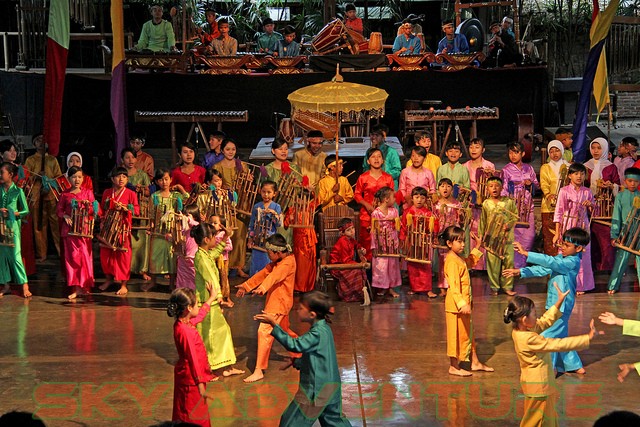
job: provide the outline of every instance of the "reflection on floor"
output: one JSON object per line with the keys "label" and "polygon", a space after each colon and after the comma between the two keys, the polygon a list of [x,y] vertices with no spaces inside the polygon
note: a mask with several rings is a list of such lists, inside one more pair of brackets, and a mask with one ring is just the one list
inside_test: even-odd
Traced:
{"label": "reflection on floor", "polygon": [[[46,420],[47,426],[78,426],[151,425],[171,419],[173,366],[177,358],[172,336],[172,321],[164,312],[169,290],[163,285],[147,293],[139,292],[139,281],[133,280],[128,297],[115,297],[115,289],[69,302],[65,286],[57,280],[58,265],[51,259],[31,282],[35,298],[26,301],[15,294],[0,298],[0,315],[4,322],[0,341],[1,387],[0,411],[20,410],[35,412]],[[402,294],[400,298],[366,307],[338,302],[332,324],[343,383],[343,410],[355,426],[518,426],[523,401],[519,386],[519,369],[510,336],[511,326],[503,324],[502,313],[509,298],[505,295],[490,297],[486,276],[479,274],[473,276],[474,311],[473,316],[480,359],[496,369],[496,373],[477,373],[471,378],[460,378],[447,375],[443,300]],[[588,371],[585,376],[565,375],[559,379],[561,426],[589,426],[599,416],[614,409],[638,410],[636,393],[640,379],[632,374],[624,384],[616,382],[617,365],[637,361],[640,339],[621,336],[621,328],[605,326],[606,335],[580,354]],[[224,378],[208,385],[213,426],[274,426],[297,388],[297,370],[281,371],[287,353],[276,343],[264,381],[245,385],[240,377]],[[579,297],[571,319],[570,334],[586,333],[589,320],[605,310],[627,318],[638,319],[638,285],[631,274],[626,276],[621,293],[609,297],[603,290],[608,276],[598,274],[596,292]],[[225,313],[233,332],[239,368],[251,370],[255,361],[257,323],[251,319],[264,305],[261,297],[245,297]],[[546,284],[543,280],[518,280],[515,290],[532,298],[540,308],[544,303]],[[294,313],[291,318],[294,330],[305,332]]]}

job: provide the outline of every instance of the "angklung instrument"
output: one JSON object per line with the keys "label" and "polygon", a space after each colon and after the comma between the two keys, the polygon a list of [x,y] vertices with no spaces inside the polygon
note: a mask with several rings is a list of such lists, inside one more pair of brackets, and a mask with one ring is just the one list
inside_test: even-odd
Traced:
{"label": "angklung instrument", "polygon": [[72,208],[70,216],[71,218],[71,224],[67,235],[78,237],[93,238],[94,223],[96,214],[97,203],[91,202],[87,200],[80,200],[73,199],[71,203]]}
{"label": "angklung instrument", "polygon": [[270,212],[268,213],[264,212],[264,209],[259,208],[257,217],[254,223],[253,232],[250,233],[249,238],[251,239],[252,245],[251,249],[266,252],[266,243],[268,238],[273,234],[276,227],[282,224],[282,220],[281,216]]}
{"label": "angklung instrument", "polygon": [[406,216],[407,224],[407,233],[405,242],[404,253],[406,261],[420,263],[429,264],[433,262],[434,248],[434,244],[437,240],[435,233],[435,216],[417,215],[409,214]]}
{"label": "angklung instrument", "polygon": [[587,218],[588,208],[582,203],[585,201],[580,198],[577,201],[567,200],[567,207],[564,211],[561,219],[559,233],[558,247],[562,246],[562,237],[567,230],[576,227],[586,230],[590,230],[590,221],[584,219]]}
{"label": "angklung instrument", "polygon": [[225,219],[227,229],[232,230],[237,229],[237,217],[235,203],[234,193],[230,190],[221,189],[216,191],[215,187],[211,187],[209,191],[202,192],[197,199],[197,203],[202,217],[207,223],[214,215]]}
{"label": "angklung instrument", "polygon": [[260,167],[256,165],[239,161],[239,160],[236,161],[241,165],[236,172],[232,187],[237,195],[236,209],[237,214],[241,214],[247,217],[250,217],[259,190],[259,185],[258,178],[260,175]]}
{"label": "angklung instrument", "polygon": [[314,192],[301,186],[295,186],[293,192],[291,201],[285,215],[289,227],[294,228],[314,228],[314,221],[316,209],[315,196]]}
{"label": "angklung instrument", "polygon": [[150,197],[145,194],[145,189],[141,187],[135,189],[136,194],[138,201],[140,213],[139,215],[132,215],[132,229],[148,230],[150,226],[149,222],[150,218]]}
{"label": "angklung instrument", "polygon": [[507,185],[508,189],[508,197],[514,200],[518,213],[519,219],[515,226],[519,228],[529,228],[530,224],[529,220],[533,212],[532,194],[533,184],[525,185],[522,183],[516,183],[510,180]]}
{"label": "angklung instrument", "polygon": [[568,167],[566,164],[562,164],[559,171],[559,176],[557,182],[556,189],[555,187],[554,197],[550,203],[552,207],[555,207],[557,203],[557,199],[561,188],[569,184],[568,177]]}
{"label": "angklung instrument", "polygon": [[176,233],[175,228],[177,222],[176,213],[182,210],[182,200],[176,197],[170,197],[171,201],[171,206],[160,202],[161,195],[155,194],[152,197],[152,201],[150,210],[151,214],[151,235],[154,236],[165,237],[170,234],[172,236]]}
{"label": "angklung instrument", "polygon": [[598,188],[594,198],[595,204],[591,220],[594,222],[608,226],[611,226],[614,204],[614,199],[613,188],[605,186],[605,182],[600,179],[597,182]]}
{"label": "angklung instrument", "polygon": [[127,206],[113,200],[110,201],[110,207],[106,212],[100,224],[100,229],[97,238],[101,245],[112,250],[123,251],[128,251],[127,246],[127,240],[131,232],[129,218],[130,212]]}
{"label": "angklung instrument", "polygon": [[476,188],[477,186],[476,195],[476,206],[482,206],[484,200],[490,199],[490,197],[487,185],[487,180],[492,177],[500,175],[500,172],[495,170],[485,169],[480,167],[476,169]]}
{"label": "angklung instrument", "polygon": [[482,245],[486,251],[502,259],[505,257],[505,250],[508,244],[511,231],[515,226],[519,219],[518,215],[506,209],[498,207],[490,213],[485,230],[482,237]]}
{"label": "angklung instrument", "polygon": [[298,180],[298,175],[293,169],[288,173],[283,172],[277,186],[277,191],[274,200],[279,205],[284,213],[292,202],[296,191],[296,187],[302,186]]}
{"label": "angklung instrument", "polygon": [[372,248],[375,244],[375,257],[392,257],[399,258],[403,257],[398,237],[399,224],[400,218],[386,219],[371,218],[371,230]]}
{"label": "angklung instrument", "polygon": [[614,246],[638,256],[640,256],[640,197],[635,197],[633,201],[633,207],[630,211],[625,221],[622,225],[619,236],[614,242]]}

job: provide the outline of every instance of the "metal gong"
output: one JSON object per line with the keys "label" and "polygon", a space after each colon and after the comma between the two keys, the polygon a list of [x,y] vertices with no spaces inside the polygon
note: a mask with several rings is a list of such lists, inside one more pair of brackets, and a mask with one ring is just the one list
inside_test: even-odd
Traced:
{"label": "metal gong", "polygon": [[464,21],[456,28],[456,33],[464,34],[467,39],[469,46],[469,53],[480,52],[483,50],[484,45],[484,41],[485,35],[483,27],[481,23],[477,18],[471,18]]}

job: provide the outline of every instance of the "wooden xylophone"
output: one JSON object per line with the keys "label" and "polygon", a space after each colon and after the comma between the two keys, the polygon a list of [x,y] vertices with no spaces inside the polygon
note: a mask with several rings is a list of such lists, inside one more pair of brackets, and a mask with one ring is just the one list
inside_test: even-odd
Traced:
{"label": "wooden xylophone", "polygon": [[232,111],[143,111],[135,110],[135,122],[165,122],[170,123],[185,122],[189,123],[204,122],[212,122],[216,123],[227,122],[248,122],[248,110]]}
{"label": "wooden xylophone", "polygon": [[499,109],[496,107],[487,107],[483,106],[481,107],[451,108],[442,109],[414,110],[407,110],[404,112],[405,116],[405,121],[413,122],[418,121],[433,121],[456,120],[484,120],[499,119]]}

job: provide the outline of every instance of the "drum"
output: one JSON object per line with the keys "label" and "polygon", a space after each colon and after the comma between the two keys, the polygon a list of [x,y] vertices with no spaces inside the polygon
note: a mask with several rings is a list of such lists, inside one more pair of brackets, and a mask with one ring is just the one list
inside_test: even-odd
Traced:
{"label": "drum", "polygon": [[4,215],[0,214],[0,246],[15,247],[14,237],[14,233],[12,228],[7,224],[7,219]]}
{"label": "drum", "polygon": [[505,256],[505,250],[509,242],[509,237],[512,230],[518,220],[518,216],[512,212],[505,209],[495,208],[489,216],[485,230],[482,237],[482,245],[486,251],[496,256],[502,260]]}
{"label": "drum", "polygon": [[379,32],[372,32],[369,37],[369,41],[368,52],[370,54],[379,54],[383,52],[383,47],[382,34]]}
{"label": "drum", "polygon": [[294,125],[290,118],[285,118],[280,121],[279,130],[279,136],[285,140],[290,146],[294,140],[295,136]]}
{"label": "drum", "polygon": [[260,170],[259,166],[243,162],[242,163],[242,170],[237,172],[234,179],[233,187],[237,195],[236,212],[245,216],[250,217],[259,189],[258,177],[260,176]]}
{"label": "drum", "polygon": [[339,19],[334,19],[322,28],[318,34],[312,39],[311,45],[313,50],[321,54],[337,50],[343,44],[341,35],[346,34],[347,30],[343,22]]}
{"label": "drum", "polygon": [[129,210],[108,209],[100,225],[100,229],[97,238],[101,246],[114,250],[121,251],[127,251],[126,239],[130,233],[130,227],[128,221]]}
{"label": "drum", "polygon": [[93,231],[94,227],[95,213],[93,210],[93,203],[86,201],[80,201],[73,207],[70,215],[72,223],[69,230],[68,235],[72,236],[88,238],[93,238]]}
{"label": "drum", "polygon": [[435,216],[414,216],[408,213],[407,218],[407,233],[404,250],[406,261],[428,264],[432,263],[434,251],[434,243],[437,238],[434,233]]}
{"label": "drum", "polygon": [[395,219],[390,220],[371,218],[371,229],[372,249],[375,249],[376,253],[375,257],[385,257],[400,258],[404,255],[402,255],[397,232]]}
{"label": "drum", "polygon": [[614,241],[614,246],[629,252],[638,256],[640,256],[640,197],[634,197],[633,206],[622,226],[619,237]]}

